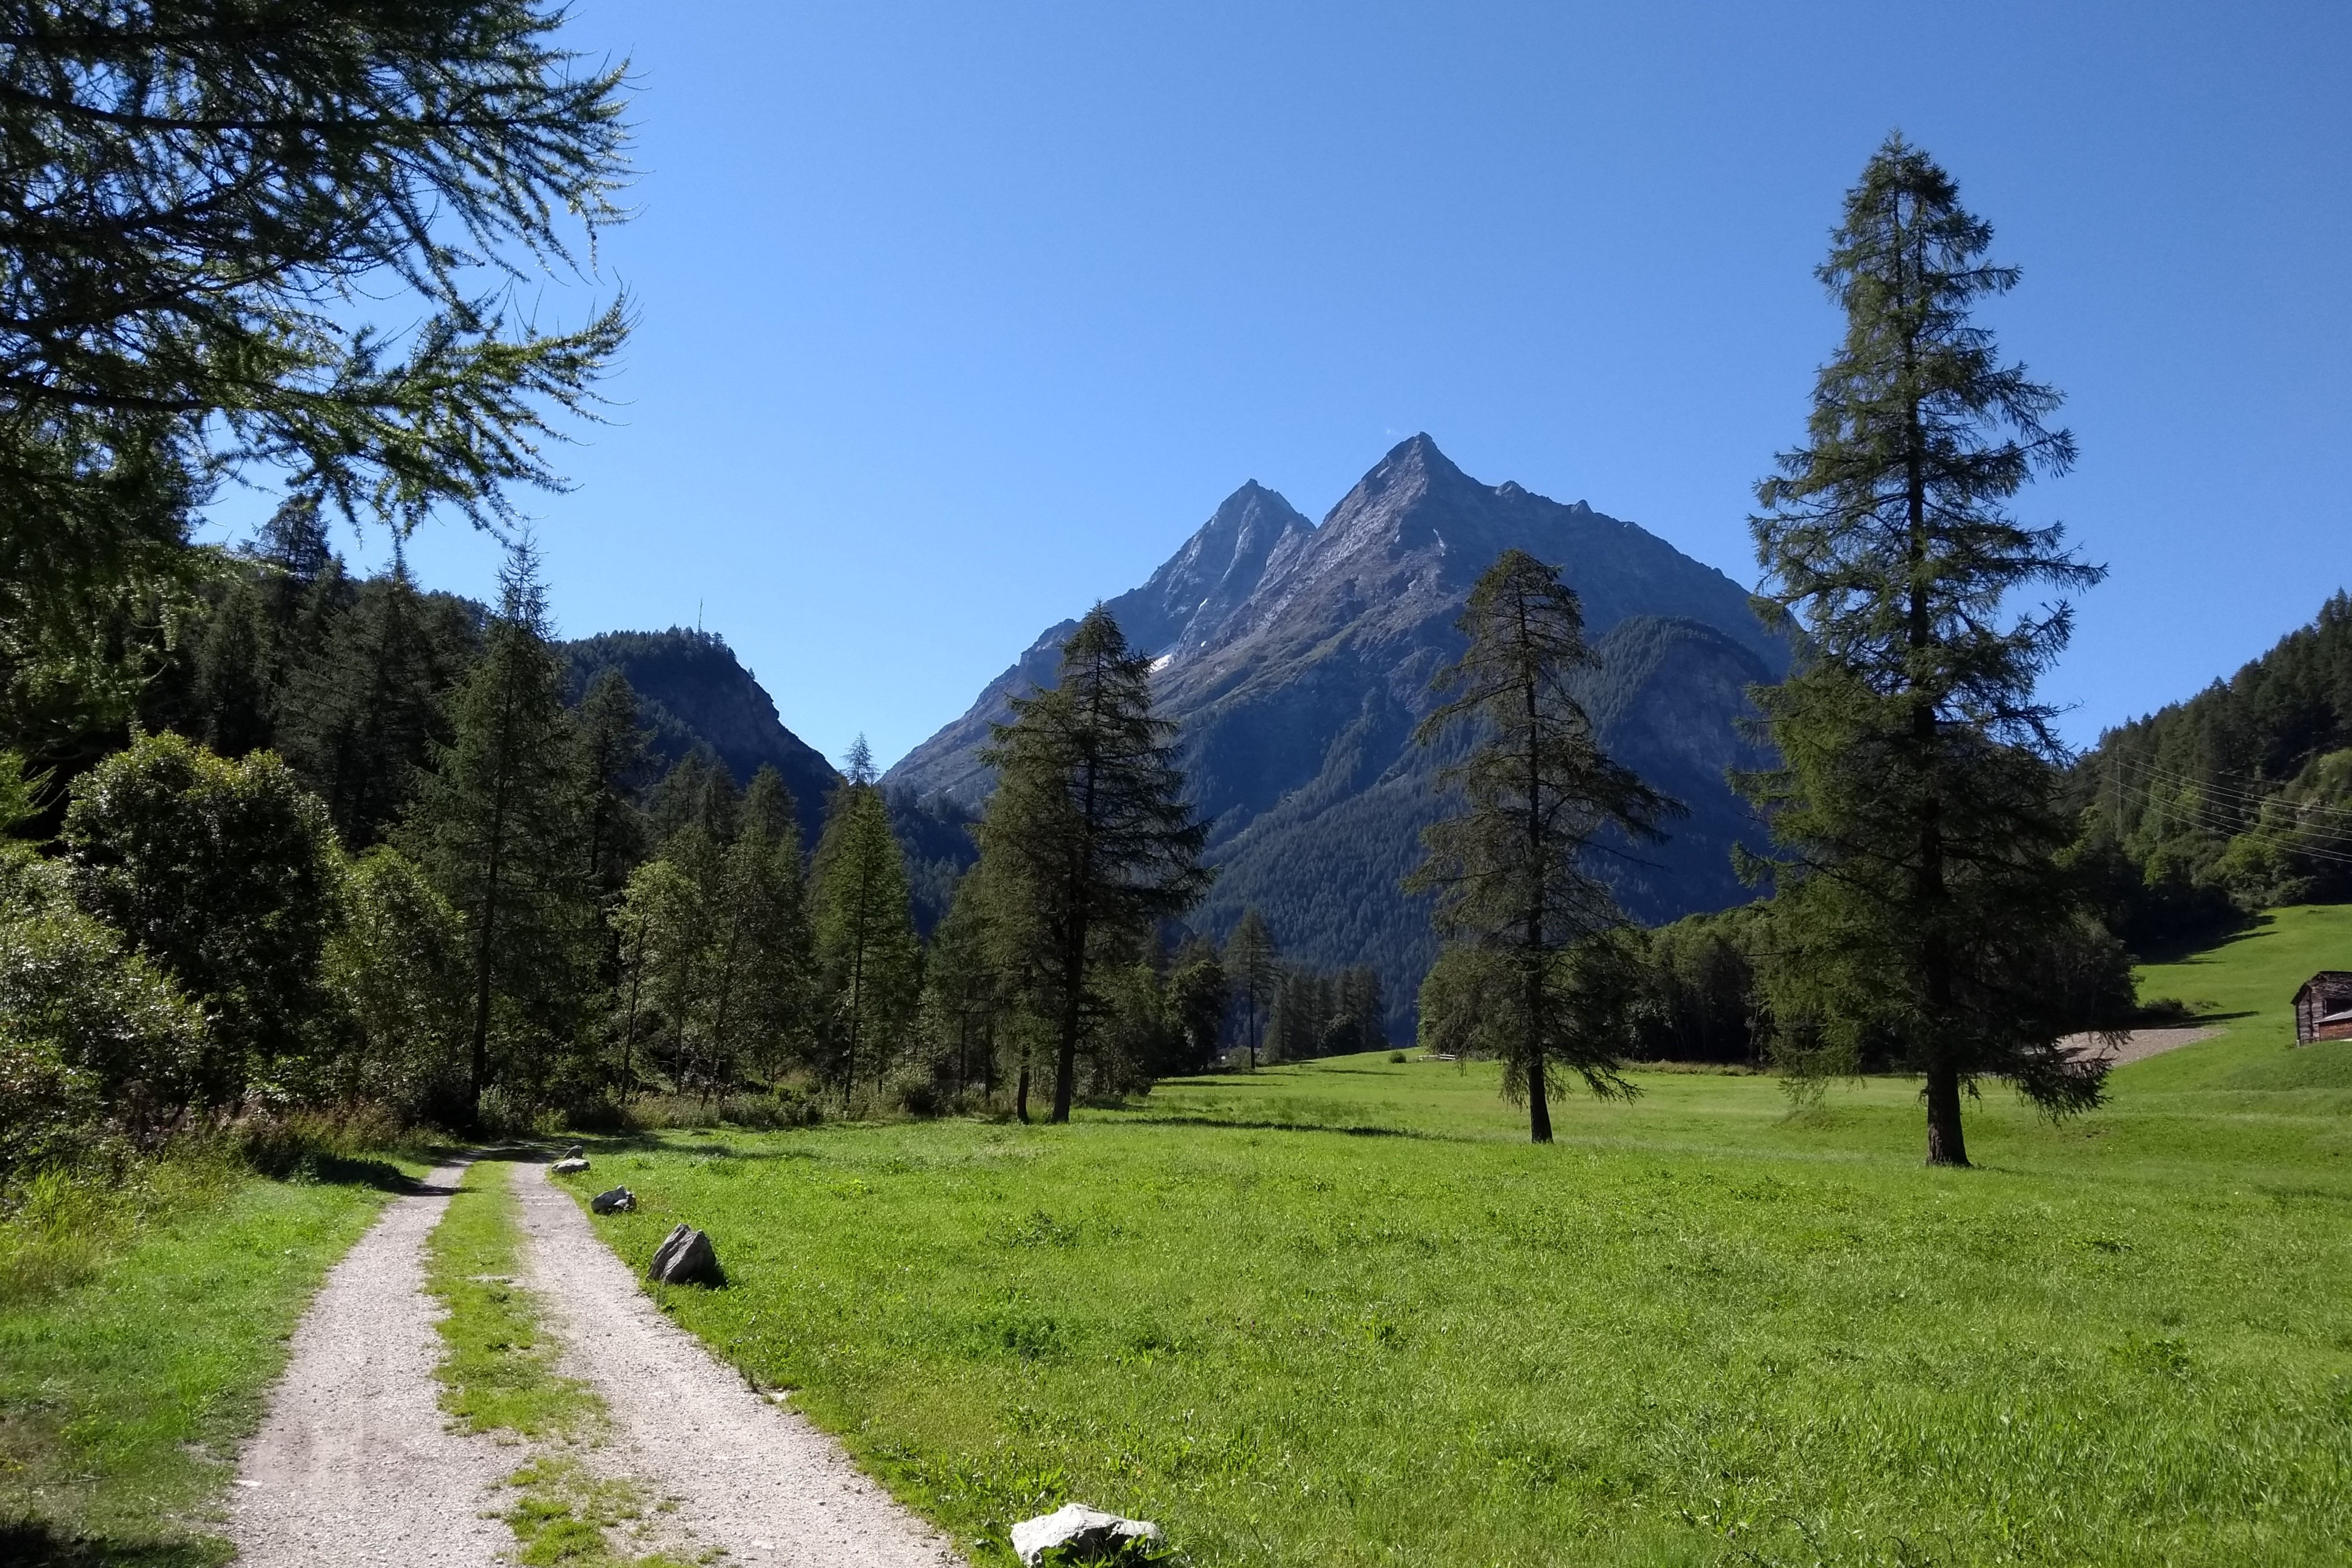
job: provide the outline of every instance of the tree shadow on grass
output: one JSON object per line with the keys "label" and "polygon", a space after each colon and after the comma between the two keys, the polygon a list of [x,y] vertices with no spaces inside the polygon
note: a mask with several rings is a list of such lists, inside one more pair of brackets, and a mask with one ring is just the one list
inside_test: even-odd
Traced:
{"label": "tree shadow on grass", "polygon": [[1141,1112],[1121,1119],[1134,1124],[1202,1127],[1237,1130],[1329,1134],[1358,1137],[1393,1138],[1432,1141],[1470,1141],[1444,1134],[1412,1129],[1384,1126],[1216,1116],[1198,1113],[1158,1114]]}
{"label": "tree shadow on grass", "polygon": [[0,1521],[0,1563],[17,1568],[218,1568],[233,1560],[234,1549],[229,1542],[217,1539],[174,1542],[131,1542],[61,1534],[46,1521],[22,1517]]}

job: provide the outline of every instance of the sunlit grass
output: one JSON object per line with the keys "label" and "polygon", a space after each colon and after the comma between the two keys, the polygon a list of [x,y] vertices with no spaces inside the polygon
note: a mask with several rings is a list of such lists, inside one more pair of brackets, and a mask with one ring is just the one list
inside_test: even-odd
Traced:
{"label": "sunlit grass", "polygon": [[999,1563],[1009,1522],[1071,1498],[1160,1520],[1194,1563],[2305,1563],[2345,1561],[2352,1529],[2351,1095],[2320,1088],[2352,1050],[2324,1046],[2273,1091],[2227,1085],[2284,1046],[2232,1037],[2119,1071],[2111,1109],[2054,1127],[1996,1090],[1970,1111],[1975,1172],[1927,1170],[1916,1085],[1883,1080],[1834,1091],[1820,1111],[1795,1117],[1770,1079],[1646,1072],[1634,1105],[1562,1104],[1556,1147],[1531,1148],[1488,1068],[1361,1058],[1162,1086],[1133,1111],[1090,1113],[1065,1130],[961,1123],[653,1139],[598,1155],[645,1202],[640,1213],[598,1222],[636,1262],[681,1218],[713,1232],[730,1286],[662,1291],[667,1309],[763,1385],[782,1386],[910,1501]]}
{"label": "sunlit grass", "polygon": [[[13,1563],[134,1563],[152,1567],[227,1562],[218,1504],[238,1443],[258,1426],[264,1395],[287,1357],[287,1338],[325,1272],[377,1215],[385,1191],[361,1180],[268,1182],[207,1163],[195,1170],[155,1175],[156,1192],[126,1207],[59,1188],[43,1197],[63,1216],[91,1215],[97,1239],[72,1252],[69,1270],[30,1285],[0,1311],[0,1558]],[[48,1228],[54,1218],[34,1209],[19,1224]],[[41,1244],[27,1238],[19,1257]]]}

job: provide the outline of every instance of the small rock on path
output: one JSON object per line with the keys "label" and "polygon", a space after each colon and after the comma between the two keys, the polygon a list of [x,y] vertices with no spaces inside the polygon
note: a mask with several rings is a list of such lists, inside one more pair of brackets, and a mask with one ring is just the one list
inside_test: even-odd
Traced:
{"label": "small rock on path", "polygon": [[435,1329],[442,1307],[425,1291],[424,1246],[464,1167],[454,1164],[431,1172],[416,1193],[398,1197],[330,1273],[293,1337],[289,1365],[270,1396],[263,1427],[241,1458],[231,1503],[230,1531],[243,1568],[489,1568],[512,1551],[513,1538],[503,1521],[480,1516],[499,1506],[492,1489],[516,1461],[489,1439],[448,1430],[433,1374],[443,1348]]}
{"label": "small rock on path", "polygon": [[834,1440],[801,1416],[762,1398],[656,1307],[571,1197],[547,1180],[544,1167],[522,1167],[515,1174],[526,1239],[528,1283],[537,1291],[565,1348],[561,1370],[591,1384],[610,1408],[614,1446],[600,1458],[600,1468],[635,1477],[681,1503],[672,1521],[699,1548],[724,1547],[728,1562],[811,1568],[957,1568],[962,1562],[948,1542],[856,1469]]}

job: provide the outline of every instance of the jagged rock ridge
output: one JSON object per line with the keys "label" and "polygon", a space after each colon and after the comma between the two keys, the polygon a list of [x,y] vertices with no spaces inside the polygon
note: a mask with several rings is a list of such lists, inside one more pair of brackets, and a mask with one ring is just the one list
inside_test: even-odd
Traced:
{"label": "jagged rock ridge", "polygon": [[[1722,779],[1725,767],[1759,761],[1738,730],[1748,685],[1777,677],[1787,653],[1756,621],[1741,587],[1630,522],[1465,475],[1422,434],[1391,451],[1316,528],[1255,482],[1240,490],[1141,588],[1107,602],[1134,643],[1161,656],[1156,690],[1164,712],[1180,722],[1193,797],[1216,820],[1211,850],[1222,874],[1196,923],[1221,935],[1247,904],[1258,904],[1298,957],[1323,967],[1370,962],[1381,969],[1399,1027],[1434,949],[1423,909],[1396,889],[1436,808],[1430,781],[1437,761],[1410,737],[1430,706],[1429,680],[1462,646],[1454,626],[1470,586],[1507,547],[1562,564],[1602,660],[1587,694],[1608,746],[1692,809],[1667,845],[1614,865],[1627,906],[1647,921],[1727,904],[1747,895],[1730,871],[1728,846],[1753,826]],[[1008,696],[1050,680],[1068,622],[1049,630],[957,721],[915,749],[886,776],[893,787],[977,807],[992,783],[976,755]]]}

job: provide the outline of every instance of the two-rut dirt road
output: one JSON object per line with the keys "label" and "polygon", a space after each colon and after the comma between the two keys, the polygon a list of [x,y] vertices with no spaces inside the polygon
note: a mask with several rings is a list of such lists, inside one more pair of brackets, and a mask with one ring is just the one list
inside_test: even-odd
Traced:
{"label": "two-rut dirt road", "polygon": [[[437,1407],[438,1303],[425,1291],[425,1244],[464,1167],[435,1170],[415,1193],[398,1198],[331,1274],[294,1337],[290,1363],[271,1396],[264,1427],[240,1460],[230,1531],[246,1568],[486,1568],[512,1560],[515,1540],[498,1518],[499,1480],[530,1458],[530,1448],[454,1429]],[[549,1183],[540,1166],[512,1168],[527,1235],[524,1283],[535,1291],[564,1350],[561,1370],[593,1385],[611,1413],[611,1437],[589,1457],[598,1473],[626,1477],[676,1505],[663,1523],[692,1557],[720,1548],[724,1562],[821,1568],[949,1568],[961,1562],[946,1541],[856,1470],[833,1440],[801,1416],[761,1397],[655,1308],[571,1197]]]}

